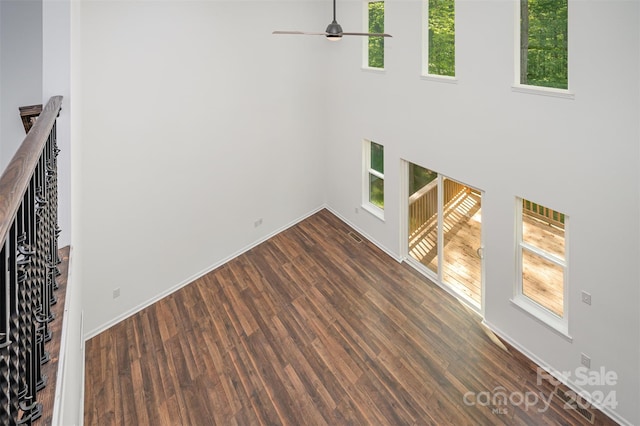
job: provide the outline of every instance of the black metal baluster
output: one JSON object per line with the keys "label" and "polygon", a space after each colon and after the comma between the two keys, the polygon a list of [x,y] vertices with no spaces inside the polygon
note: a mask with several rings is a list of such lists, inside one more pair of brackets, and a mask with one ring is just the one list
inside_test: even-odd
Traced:
{"label": "black metal baluster", "polygon": [[36,196],[34,200],[35,223],[36,269],[34,288],[34,304],[38,305],[38,309],[34,311],[34,339],[33,354],[38,363],[34,367],[35,380],[34,393],[45,387],[47,382],[47,377],[42,374],[41,365],[50,361],[50,354],[45,348],[45,342],[51,339],[51,332],[47,325],[52,318],[50,307],[47,282],[48,270],[47,266],[46,237],[47,224],[46,197],[43,193],[46,179],[45,175],[46,161],[44,152],[34,172],[34,177],[36,188]]}
{"label": "black metal baluster", "polygon": [[11,285],[10,304],[11,308],[10,321],[10,338],[12,342],[9,348],[9,374],[10,378],[9,382],[8,407],[11,421],[7,424],[15,424],[21,413],[19,406],[20,401],[25,397],[27,391],[25,361],[26,353],[24,349],[24,330],[25,326],[24,315],[24,284],[26,280],[26,266],[29,261],[29,252],[26,246],[26,238],[24,222],[24,199],[14,219],[14,234],[12,238],[11,260],[10,264],[11,270]]}
{"label": "black metal baluster", "polygon": [[[51,338],[51,330],[48,323],[54,319],[51,307],[57,300],[55,294],[57,287],[56,278],[59,274],[58,237],[60,230],[57,223],[57,164],[56,123],[50,112],[58,114],[61,98],[55,96],[43,111],[47,119],[41,119],[34,125],[42,129],[51,126],[47,139],[30,134],[8,167],[14,173],[5,173],[2,177],[2,187],[11,189],[1,195],[10,201],[10,209],[1,224],[3,240],[0,244],[0,424],[10,426],[20,424],[30,425],[43,414],[43,408],[37,397],[38,391],[46,385],[47,379],[42,373],[42,364],[50,360],[44,343]],[[43,150],[34,158],[33,145]],[[12,178],[17,182],[18,191]]]}
{"label": "black metal baluster", "polygon": [[19,294],[19,318],[21,326],[20,333],[19,359],[21,375],[18,406],[20,413],[18,417],[19,423],[25,424],[31,421],[31,409],[35,403],[36,395],[36,389],[30,385],[35,379],[35,372],[32,366],[32,358],[36,341],[34,333],[34,306],[36,302],[34,292],[37,285],[36,281],[38,264],[36,243],[35,202],[35,192],[37,168],[30,180],[29,185],[24,195],[22,210],[22,214],[17,217],[18,223],[23,232],[19,238],[18,248]]}
{"label": "black metal baluster", "polygon": [[[40,367],[39,355],[37,353],[37,348],[34,348],[35,352],[30,347],[27,351],[26,356],[27,368],[29,372],[29,379],[27,384],[28,388],[27,396],[20,402],[21,417],[18,419],[17,424],[23,424],[30,425],[42,415],[43,408],[42,404],[38,402],[36,396],[38,390],[38,385],[37,378]],[[32,324],[32,332],[36,333],[36,325]]]}
{"label": "black metal baluster", "polygon": [[10,316],[11,308],[10,304],[11,296],[11,270],[9,264],[9,258],[11,250],[10,244],[11,238],[16,232],[12,229],[9,234],[11,236],[4,242],[0,258],[2,274],[0,283],[2,298],[0,311],[2,316],[0,325],[2,336],[0,343],[0,424],[8,424],[11,418],[9,407],[10,381],[10,372],[9,349],[12,342],[10,339]]}

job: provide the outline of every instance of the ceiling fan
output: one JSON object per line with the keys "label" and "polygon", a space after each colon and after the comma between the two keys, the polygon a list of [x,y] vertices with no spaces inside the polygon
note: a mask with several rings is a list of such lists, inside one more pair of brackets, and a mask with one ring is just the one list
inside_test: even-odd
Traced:
{"label": "ceiling fan", "polygon": [[273,31],[273,34],[309,35],[322,35],[326,36],[328,40],[334,41],[338,41],[345,35],[347,35],[377,37],[393,37],[389,34],[383,33],[373,33],[351,32],[343,32],[341,25],[336,20],[336,0],[333,0],[333,20],[326,28],[325,32],[314,32],[292,31]]}

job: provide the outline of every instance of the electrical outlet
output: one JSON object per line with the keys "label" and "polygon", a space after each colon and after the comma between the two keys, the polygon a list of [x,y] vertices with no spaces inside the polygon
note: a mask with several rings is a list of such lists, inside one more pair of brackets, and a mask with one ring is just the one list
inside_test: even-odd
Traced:
{"label": "electrical outlet", "polygon": [[355,207],[355,213],[358,214],[359,212],[359,208],[357,207]]}
{"label": "electrical outlet", "polygon": [[261,218],[260,218],[254,222],[254,227],[258,227],[263,223],[263,219]]}
{"label": "electrical outlet", "polygon": [[586,367],[589,368],[590,368],[591,361],[590,357],[583,353],[581,353],[581,364]]}
{"label": "electrical outlet", "polygon": [[117,299],[120,295],[120,288],[118,287],[113,290],[113,299]]}
{"label": "electrical outlet", "polygon": [[591,294],[585,291],[582,291],[581,295],[582,299],[582,302],[588,305],[591,305]]}

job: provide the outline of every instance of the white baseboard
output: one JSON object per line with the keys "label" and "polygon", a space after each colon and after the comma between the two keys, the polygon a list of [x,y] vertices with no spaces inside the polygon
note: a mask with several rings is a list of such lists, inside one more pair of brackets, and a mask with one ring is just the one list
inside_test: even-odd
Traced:
{"label": "white baseboard", "polygon": [[79,426],[84,426],[84,412],[85,378],[86,369],[85,366],[86,361],[85,358],[85,344],[86,340],[84,338],[84,309],[81,312],[81,320],[80,335],[82,339],[81,350],[81,358],[82,362],[81,375],[81,381],[82,385],[80,395],[80,400],[78,409],[79,413],[78,414]]}
{"label": "white baseboard", "polygon": [[289,223],[277,229],[265,236],[246,246],[227,257],[209,266],[179,283],[147,300],[109,321],[93,329],[84,336],[86,341],[151,305],[175,292],[212,271],[269,239],[327,207],[323,204],[312,211]]}
{"label": "white baseboard", "polygon": [[[501,330],[485,320],[482,321],[483,326],[484,325],[494,333],[532,361],[537,365],[544,369],[556,379],[581,396],[590,394],[586,390],[572,382],[569,378],[563,375],[560,375],[558,370],[552,368],[548,368],[548,365],[539,358],[518,343],[508,335]],[[616,413],[612,411],[607,407],[602,407],[588,398],[586,398],[588,403],[609,417],[620,425],[629,426],[633,424]]]}
{"label": "white baseboard", "polygon": [[80,356],[82,361],[80,366],[70,366],[73,368],[80,368],[81,384],[80,393],[81,397],[78,403],[78,410],[77,417],[79,426],[83,424],[84,390],[85,364],[84,365],[85,352],[83,323],[83,312],[81,309],[80,318],[80,333],[76,336],[70,335],[70,320],[69,309],[74,309],[70,300],[72,293],[68,288],[78,284],[73,284],[72,266],[73,258],[73,246],[70,244],[67,279],[64,310],[61,329],[60,344],[56,377],[56,383],[52,415],[52,426],[63,426],[64,410],[64,400],[63,396],[66,390],[65,385],[65,373],[69,367],[67,364],[67,348],[72,339],[79,338]]}

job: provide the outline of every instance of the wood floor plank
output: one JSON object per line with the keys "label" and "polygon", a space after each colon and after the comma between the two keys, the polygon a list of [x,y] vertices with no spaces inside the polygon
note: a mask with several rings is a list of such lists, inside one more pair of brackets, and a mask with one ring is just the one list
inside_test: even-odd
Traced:
{"label": "wood floor plank", "polygon": [[310,398],[315,402],[316,406],[325,408],[324,415],[335,409],[336,403],[331,393],[325,385],[326,381],[319,377],[315,368],[310,363],[310,359],[304,356],[299,347],[295,344],[278,318],[274,318],[273,322],[276,330],[275,344],[281,347],[287,355],[287,368],[291,368],[295,371],[306,390]]}
{"label": "wood floor plank", "polygon": [[[140,390],[134,393],[133,402],[136,408],[136,421],[142,424],[152,424],[147,408],[145,396],[149,391],[145,391],[145,387],[149,387],[150,384],[148,378],[143,376],[141,363],[139,359],[134,359],[131,368],[131,373],[132,383]],[[156,410],[152,410],[153,413]]]}
{"label": "wood floor plank", "polygon": [[[492,342],[477,316],[407,265],[398,263],[324,209],[86,342],[85,425],[211,425],[475,425],[528,424],[565,425],[589,424],[574,411],[565,409],[558,397],[552,398],[550,408],[542,412],[519,403],[507,405],[467,403],[466,396],[502,390],[506,393],[542,392],[549,396],[555,389],[548,382],[538,383],[534,365],[511,347],[507,352]],[[615,424],[600,413],[594,423],[599,426]]]}

